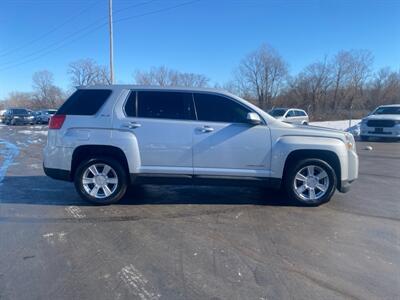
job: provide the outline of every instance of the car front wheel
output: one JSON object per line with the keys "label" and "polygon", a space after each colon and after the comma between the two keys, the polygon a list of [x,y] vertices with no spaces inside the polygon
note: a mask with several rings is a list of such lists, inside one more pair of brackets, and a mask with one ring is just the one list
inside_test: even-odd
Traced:
{"label": "car front wheel", "polygon": [[331,166],[325,161],[318,159],[305,159],[296,163],[288,169],[288,171],[285,177],[285,187],[289,197],[304,205],[311,206],[317,206],[329,201],[335,191],[337,180],[335,172]]}
{"label": "car front wheel", "polygon": [[76,190],[83,199],[98,204],[110,204],[118,202],[124,195],[126,191],[128,183],[127,179],[127,175],[121,163],[113,159],[107,158],[93,158],[81,163],[77,169],[74,180]]}

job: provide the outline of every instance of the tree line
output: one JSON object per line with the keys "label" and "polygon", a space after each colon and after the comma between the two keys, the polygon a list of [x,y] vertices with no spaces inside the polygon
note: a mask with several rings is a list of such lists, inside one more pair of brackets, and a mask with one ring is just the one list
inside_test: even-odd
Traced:
{"label": "tree line", "polygon": [[[373,55],[367,50],[346,50],[340,51],[331,57],[325,57],[308,65],[295,75],[290,74],[288,62],[279,54],[277,50],[265,44],[243,58],[234,71],[231,80],[223,84],[215,84],[211,87],[221,88],[236,94],[250,101],[265,110],[275,107],[297,107],[307,110],[313,119],[331,119],[348,118],[351,111],[353,117],[361,117],[378,105],[396,103],[400,103],[400,70],[394,70],[389,67],[382,68],[378,70],[373,70]],[[65,91],[55,85],[52,72],[45,70],[34,73],[32,77],[32,92],[12,92],[0,103],[0,107],[20,106],[36,109],[48,107],[55,108],[62,104],[73,89]],[[182,72],[163,66],[143,70],[139,70],[134,73],[132,82],[136,84],[164,86],[200,87],[207,87],[211,86],[209,78],[202,74]],[[71,87],[85,85],[110,84],[109,71],[107,67],[99,64],[92,59],[82,59],[69,64],[67,72],[70,78]]]}

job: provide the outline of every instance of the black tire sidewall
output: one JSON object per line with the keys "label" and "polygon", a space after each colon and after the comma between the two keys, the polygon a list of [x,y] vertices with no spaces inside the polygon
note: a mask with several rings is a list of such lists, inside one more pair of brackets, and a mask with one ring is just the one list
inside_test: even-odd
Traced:
{"label": "black tire sidewall", "polygon": [[[324,203],[328,202],[333,195],[335,191],[337,183],[337,177],[334,170],[328,163],[323,160],[319,159],[304,159],[295,163],[289,167],[284,181],[286,191],[290,199],[296,200],[299,204],[307,206],[318,206]],[[299,170],[303,168],[308,165],[315,165],[321,167],[328,174],[329,180],[329,184],[328,191],[319,199],[315,202],[309,203],[298,197],[294,190],[293,182],[296,175]]]}
{"label": "black tire sidewall", "polygon": [[[127,176],[126,172],[121,163],[111,158],[103,157],[96,157],[83,161],[78,167],[75,173],[74,181],[75,187],[77,191],[81,198],[92,203],[100,205],[105,205],[115,203],[119,201],[125,194],[128,186]],[[117,175],[118,179],[118,185],[116,191],[108,197],[100,199],[94,197],[88,194],[85,190],[82,184],[82,179],[84,171],[91,165],[99,163],[103,163],[108,165],[112,167],[115,171]]]}

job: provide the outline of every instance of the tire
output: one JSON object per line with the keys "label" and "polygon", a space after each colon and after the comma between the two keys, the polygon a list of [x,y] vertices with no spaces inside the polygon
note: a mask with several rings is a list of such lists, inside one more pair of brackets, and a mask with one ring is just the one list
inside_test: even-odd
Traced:
{"label": "tire", "polygon": [[303,125],[308,125],[308,121],[307,123],[306,121],[301,124]]}
{"label": "tire", "polygon": [[360,138],[361,141],[369,141],[369,137],[367,136],[365,136],[361,135]]}
{"label": "tire", "polygon": [[[310,206],[318,206],[329,201],[333,195],[335,191],[337,183],[337,178],[334,170],[327,162],[320,159],[306,159],[296,162],[288,168],[284,177],[284,186],[289,198],[294,200],[301,205]],[[307,167],[313,168],[314,172],[310,177],[309,173],[312,170]],[[323,176],[320,180],[317,176]],[[299,192],[304,188],[303,193]],[[310,191],[314,189],[314,193]],[[303,174],[303,177],[299,176]],[[325,191],[322,190],[324,187]]]}
{"label": "tire", "polygon": [[[106,157],[96,157],[82,162],[78,167],[75,173],[74,180],[75,187],[81,198],[92,203],[105,205],[118,202],[125,194],[128,186],[128,176],[122,164],[118,161],[114,159]],[[88,169],[95,167],[99,174],[96,179],[93,172]],[[110,170],[105,175],[103,166],[109,166]],[[108,191],[107,191],[97,184],[103,184],[104,188],[108,188]],[[86,177],[86,184],[82,181]],[[104,181],[111,181],[108,184]],[[97,193],[91,195],[90,192]],[[111,193],[108,196],[107,193]]]}

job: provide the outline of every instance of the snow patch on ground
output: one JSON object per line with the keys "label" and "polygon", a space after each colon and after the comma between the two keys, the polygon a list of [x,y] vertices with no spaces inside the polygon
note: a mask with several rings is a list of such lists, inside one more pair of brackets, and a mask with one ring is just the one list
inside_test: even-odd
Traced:
{"label": "snow patch on ground", "polygon": [[361,120],[359,119],[353,119],[355,120],[351,120],[351,122],[348,120],[331,121],[311,122],[310,125],[324,127],[341,130],[346,131],[351,133],[355,136],[359,136],[360,132],[360,124]]}
{"label": "snow patch on ground", "polygon": [[37,134],[41,134],[45,136],[47,136],[48,132],[46,131],[37,131],[25,130],[21,130],[17,132],[20,133],[30,135]]}
{"label": "snow patch on ground", "polygon": [[3,157],[3,161],[1,165],[0,166],[0,185],[3,180],[9,167],[13,162],[15,157],[19,154],[19,150],[17,146],[4,140],[0,140],[0,156]]}

